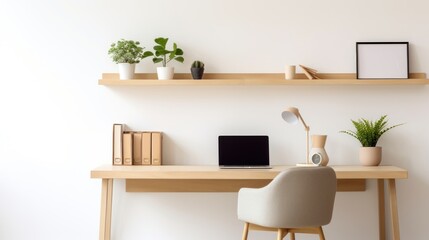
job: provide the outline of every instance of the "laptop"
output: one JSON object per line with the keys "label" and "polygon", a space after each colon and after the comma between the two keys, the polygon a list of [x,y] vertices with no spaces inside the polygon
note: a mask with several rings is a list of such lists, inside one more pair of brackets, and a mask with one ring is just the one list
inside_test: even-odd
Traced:
{"label": "laptop", "polygon": [[244,168],[270,168],[269,155],[269,140],[268,136],[262,135],[222,135],[218,137],[218,150],[219,164],[220,168],[227,168],[231,169]]}

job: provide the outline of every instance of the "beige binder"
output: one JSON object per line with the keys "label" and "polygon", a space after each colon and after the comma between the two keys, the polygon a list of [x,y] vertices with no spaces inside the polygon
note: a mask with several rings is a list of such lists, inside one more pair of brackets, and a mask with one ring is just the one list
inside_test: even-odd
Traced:
{"label": "beige binder", "polygon": [[122,124],[113,124],[113,134],[112,157],[112,164],[115,165],[122,165],[123,163],[122,143],[123,139],[122,140],[124,125]]}
{"label": "beige binder", "polygon": [[161,165],[162,163],[162,133],[160,132],[152,132],[152,162],[151,160],[152,165]]}
{"label": "beige binder", "polygon": [[133,153],[132,149],[133,143],[132,133],[130,132],[124,132],[123,137],[123,164],[126,165],[132,165],[133,159]]}
{"label": "beige binder", "polygon": [[152,149],[151,142],[152,142],[151,138],[151,132],[143,132],[142,135],[142,148],[141,146],[142,152],[142,165],[151,165],[151,147]]}
{"label": "beige binder", "polygon": [[133,165],[142,165],[142,133],[140,132],[133,132],[133,154]]}

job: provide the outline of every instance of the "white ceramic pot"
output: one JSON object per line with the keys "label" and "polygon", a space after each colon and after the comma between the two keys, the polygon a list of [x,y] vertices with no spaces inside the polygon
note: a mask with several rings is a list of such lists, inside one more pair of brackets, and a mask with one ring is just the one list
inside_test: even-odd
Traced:
{"label": "white ceramic pot", "polygon": [[174,67],[157,67],[157,72],[159,81],[160,80],[166,80],[173,79],[174,75]]}
{"label": "white ceramic pot", "polygon": [[119,78],[122,80],[132,79],[134,78],[135,68],[135,64],[123,63],[118,63],[119,67]]}
{"label": "white ceramic pot", "polygon": [[309,158],[310,162],[316,165],[324,166],[328,166],[327,165],[329,161],[329,158],[324,148],[311,148],[309,155]]}
{"label": "white ceramic pot", "polygon": [[382,148],[380,147],[361,147],[359,153],[359,159],[362,165],[367,166],[377,166],[380,164],[382,157]]}

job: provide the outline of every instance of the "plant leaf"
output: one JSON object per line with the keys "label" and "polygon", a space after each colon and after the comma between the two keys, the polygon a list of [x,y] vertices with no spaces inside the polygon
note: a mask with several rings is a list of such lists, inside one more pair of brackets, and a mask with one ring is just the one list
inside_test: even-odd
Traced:
{"label": "plant leaf", "polygon": [[143,57],[147,57],[155,55],[150,51],[147,51],[143,53]]}
{"label": "plant leaf", "polygon": [[158,63],[164,60],[161,58],[156,58],[156,57],[152,59],[153,61],[153,63]]}
{"label": "plant leaf", "polygon": [[152,48],[157,51],[161,51],[165,50],[165,48],[161,46],[157,45]]}
{"label": "plant leaf", "polygon": [[177,48],[175,52],[177,56],[178,55],[179,56],[184,54],[183,50],[179,48]]}
{"label": "plant leaf", "polygon": [[175,60],[182,63],[184,62],[184,58],[182,57],[176,57]]}
{"label": "plant leaf", "polygon": [[363,147],[375,147],[379,139],[384,133],[393,128],[404,124],[398,124],[387,128],[387,115],[382,115],[378,120],[374,122],[366,119],[361,118],[356,121],[355,120],[351,120],[356,130],[357,131],[340,131],[341,133],[345,133],[357,139],[361,143]]}
{"label": "plant leaf", "polygon": [[156,37],[155,42],[164,48],[165,48],[168,41],[168,38],[164,38],[160,37],[158,38],[157,39]]}

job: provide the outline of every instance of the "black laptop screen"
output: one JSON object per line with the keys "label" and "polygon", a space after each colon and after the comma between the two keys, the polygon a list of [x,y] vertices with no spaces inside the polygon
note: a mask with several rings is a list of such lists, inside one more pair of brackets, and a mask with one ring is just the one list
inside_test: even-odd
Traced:
{"label": "black laptop screen", "polygon": [[230,166],[248,166],[269,165],[269,143],[268,136],[249,136],[245,135],[241,136],[234,135],[230,136],[224,136],[219,136],[218,141],[219,165]]}

